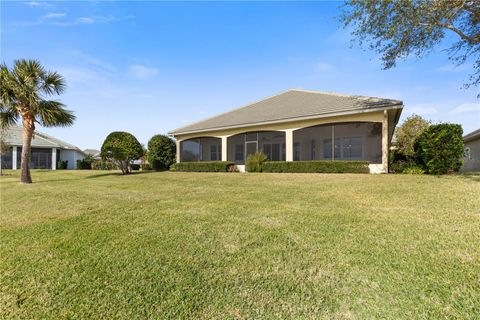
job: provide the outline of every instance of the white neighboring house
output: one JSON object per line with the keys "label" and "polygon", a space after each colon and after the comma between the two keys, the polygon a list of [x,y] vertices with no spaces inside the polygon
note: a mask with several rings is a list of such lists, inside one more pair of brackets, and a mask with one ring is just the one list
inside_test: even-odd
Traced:
{"label": "white neighboring house", "polygon": [[[77,160],[83,160],[85,153],[75,146],[40,132],[36,130],[31,145],[31,150],[30,169],[46,169],[57,170],[57,162],[62,161],[68,161],[67,165],[67,169],[76,169]],[[10,150],[1,155],[1,167],[4,169],[20,169],[22,145],[23,141],[22,137],[23,133],[23,128],[19,126],[13,126],[7,130],[5,142],[11,147]]]}

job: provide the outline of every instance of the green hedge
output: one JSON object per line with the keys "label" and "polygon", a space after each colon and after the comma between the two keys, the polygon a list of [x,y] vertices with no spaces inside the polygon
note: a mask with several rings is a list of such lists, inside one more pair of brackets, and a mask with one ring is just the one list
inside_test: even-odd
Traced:
{"label": "green hedge", "polygon": [[171,171],[190,172],[226,172],[231,171],[232,167],[234,166],[234,162],[220,161],[212,161],[208,162],[207,161],[203,162],[184,162],[176,163],[171,166]]}
{"label": "green hedge", "polygon": [[329,160],[319,160],[317,161],[294,161],[290,162],[280,161],[268,161],[263,163],[262,168],[262,172],[271,172],[294,173],[369,173],[369,161],[345,161],[339,160],[335,161]]}

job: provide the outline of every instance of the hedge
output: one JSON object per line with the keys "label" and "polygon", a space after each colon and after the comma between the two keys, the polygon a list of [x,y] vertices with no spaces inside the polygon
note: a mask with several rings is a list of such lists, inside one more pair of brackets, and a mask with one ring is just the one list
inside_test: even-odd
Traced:
{"label": "hedge", "polygon": [[230,171],[235,164],[233,162],[223,161],[212,161],[208,162],[206,161],[204,162],[182,162],[176,163],[171,166],[171,171],[190,172],[226,172]]}
{"label": "hedge", "polygon": [[339,160],[335,161],[331,160],[319,160],[317,161],[294,161],[290,162],[282,161],[268,161],[263,163],[262,168],[262,172],[300,173],[369,173],[369,161],[345,161]]}

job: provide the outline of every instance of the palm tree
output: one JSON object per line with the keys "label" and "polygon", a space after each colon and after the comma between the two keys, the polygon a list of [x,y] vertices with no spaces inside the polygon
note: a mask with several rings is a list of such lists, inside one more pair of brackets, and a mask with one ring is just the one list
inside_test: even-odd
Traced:
{"label": "palm tree", "polygon": [[48,100],[49,97],[63,93],[65,89],[65,80],[59,73],[52,71],[46,71],[38,60],[16,60],[12,69],[9,69],[4,63],[0,65],[0,125],[3,127],[15,124],[21,119],[23,127],[23,143],[21,159],[21,183],[32,183],[29,166],[31,150],[31,140],[34,135],[36,123],[46,127],[63,126],[69,126],[73,124],[75,117],[71,111],[65,109],[65,105],[58,101],[54,100]]}

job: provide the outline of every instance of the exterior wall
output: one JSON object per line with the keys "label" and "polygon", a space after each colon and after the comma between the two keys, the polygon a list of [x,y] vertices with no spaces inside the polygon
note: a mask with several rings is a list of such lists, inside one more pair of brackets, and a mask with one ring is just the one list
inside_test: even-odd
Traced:
{"label": "exterior wall", "polygon": [[79,160],[83,160],[84,156],[84,155],[76,150],[69,150],[61,149],[57,155],[57,161],[68,161],[67,169],[76,169],[76,161]]}
{"label": "exterior wall", "polygon": [[461,169],[462,172],[465,172],[480,171],[480,138],[477,138],[479,139],[469,141],[464,144],[466,149],[468,147],[470,150],[470,157],[468,158],[463,158],[464,162],[464,164]]}

